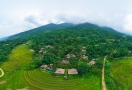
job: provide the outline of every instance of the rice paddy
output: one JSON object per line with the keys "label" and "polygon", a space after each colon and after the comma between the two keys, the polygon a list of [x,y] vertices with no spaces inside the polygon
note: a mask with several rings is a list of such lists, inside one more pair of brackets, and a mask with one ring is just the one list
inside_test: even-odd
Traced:
{"label": "rice paddy", "polygon": [[127,88],[128,90],[132,90],[132,58],[126,58],[124,59],[116,60],[112,62],[112,66],[113,68],[112,72],[113,76],[116,81],[116,83],[115,83],[117,87],[116,86],[116,90],[120,90],[122,88]]}

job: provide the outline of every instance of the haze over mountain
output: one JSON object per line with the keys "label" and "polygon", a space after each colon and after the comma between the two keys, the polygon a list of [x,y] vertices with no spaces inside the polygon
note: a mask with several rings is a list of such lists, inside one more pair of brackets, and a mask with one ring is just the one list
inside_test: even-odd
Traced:
{"label": "haze over mountain", "polygon": [[67,22],[70,23],[83,23],[88,22],[100,25],[101,26],[107,26],[112,28],[120,32],[126,33],[128,34],[132,34],[132,9],[131,11],[132,5],[131,6],[132,1],[130,0],[117,0],[116,2],[113,0],[104,0],[100,2],[101,1],[93,0],[95,1],[87,0],[82,0],[84,1],[76,0],[64,0],[66,1],[58,0],[54,1],[50,0],[46,1],[48,0],[24,0],[20,1],[12,0],[13,1],[8,0],[4,1],[5,0],[1,0],[0,7],[1,5],[0,11],[1,15],[0,16],[0,38],[3,37],[13,35],[17,33],[32,29],[37,27],[51,23],[55,23],[58,24]]}

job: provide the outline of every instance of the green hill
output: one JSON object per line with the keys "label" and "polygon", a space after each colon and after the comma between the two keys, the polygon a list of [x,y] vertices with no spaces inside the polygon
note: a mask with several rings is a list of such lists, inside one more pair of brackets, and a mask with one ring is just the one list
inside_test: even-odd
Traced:
{"label": "green hill", "polygon": [[[16,89],[28,87],[32,90],[40,89],[52,89],[68,89],[65,87],[70,87],[69,89],[78,90],[86,88],[86,90],[101,90],[101,76],[102,62],[105,55],[111,64],[111,62],[113,63],[111,67],[115,68],[116,60],[118,60],[114,58],[131,57],[132,55],[132,37],[118,32],[108,27],[102,27],[90,23],[76,24],[77,25],[66,23],[62,24],[50,24],[43,26],[14,35],[3,41],[0,42],[0,67],[5,71],[5,76],[0,79],[0,81],[7,81],[4,85],[0,85],[0,89],[4,89],[11,88]],[[65,77],[63,75],[58,78],[54,77],[54,74],[46,71],[42,72],[39,67],[44,64],[48,64],[46,65],[54,64],[53,70],[56,70],[56,68],[65,68],[63,69],[75,68],[79,71],[80,69],[79,76],[68,76],[69,80],[65,81],[61,78]],[[129,86],[130,83],[126,84],[121,80],[117,78],[119,72],[115,71],[111,71],[106,68],[106,74],[112,72],[114,77],[111,78],[111,74],[107,74],[107,85],[113,85],[112,88],[114,87],[114,82],[117,87],[118,85],[113,81],[114,79],[124,84]],[[62,60],[66,60],[66,61],[70,62],[70,65],[63,65],[59,64]],[[87,65],[91,60],[95,60],[96,64],[92,66]],[[23,82],[13,83],[18,81],[20,78]],[[31,53],[30,50],[34,51],[34,53]],[[109,65],[105,66],[110,67]],[[124,70],[122,69],[121,73]],[[10,74],[10,78],[8,78]],[[58,81],[57,83],[54,81]]]}

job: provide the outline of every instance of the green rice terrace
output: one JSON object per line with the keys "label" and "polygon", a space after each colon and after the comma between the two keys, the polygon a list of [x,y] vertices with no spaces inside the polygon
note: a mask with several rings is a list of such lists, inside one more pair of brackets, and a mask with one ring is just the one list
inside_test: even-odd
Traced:
{"label": "green rice terrace", "polygon": [[126,58],[122,59],[116,60],[112,62],[112,68],[113,66],[112,72],[113,76],[115,79],[116,86],[117,86],[115,90],[120,90],[122,88],[123,89],[124,88],[128,88],[128,90],[132,90],[132,58]]}
{"label": "green rice terrace", "polygon": [[24,45],[19,45],[19,46],[12,50],[12,52],[10,55],[10,56],[9,60],[2,64],[1,67],[5,74],[4,76],[0,78],[0,90],[36,90],[79,90],[83,89],[88,90],[101,90],[101,75],[87,74],[86,74],[83,76],[77,76],[79,75],[74,76],[68,75],[68,80],[65,80],[63,79],[64,75],[59,75],[57,76],[53,73],[42,70],[39,68],[31,70],[25,70],[24,66],[25,67],[31,62],[33,54],[34,53],[29,50],[28,46]]}

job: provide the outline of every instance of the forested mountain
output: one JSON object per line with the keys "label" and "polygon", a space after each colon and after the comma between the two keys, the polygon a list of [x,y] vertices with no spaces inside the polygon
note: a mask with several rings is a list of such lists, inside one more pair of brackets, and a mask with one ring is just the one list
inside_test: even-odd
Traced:
{"label": "forested mountain", "polygon": [[[27,87],[27,86],[30,88],[37,87],[45,89],[46,84],[49,88],[66,88],[67,83],[64,80],[63,83],[65,85],[57,84],[55,85],[57,78],[53,77],[53,74],[49,75],[45,74],[47,76],[52,77],[51,81],[44,76],[44,72],[40,71],[40,66],[45,65],[49,66],[48,67],[49,69],[50,65],[53,65],[51,74],[52,73],[58,68],[63,68],[67,70],[68,69],[75,68],[80,76],[85,76],[78,79],[79,84],[81,82],[77,88],[75,84],[74,86],[78,89],[81,86],[85,87],[89,90],[92,90],[96,87],[101,88],[101,82],[100,84],[103,62],[103,58],[107,56],[107,61],[105,67],[105,81],[109,89],[107,90],[113,90],[115,87],[115,82],[111,74],[111,66],[110,61],[114,62],[117,60],[118,63],[118,60],[114,58],[128,57],[132,57],[132,38],[131,36],[120,33],[111,28],[107,27],[101,27],[97,25],[89,23],[77,24],[64,23],[62,24],[50,24],[43,26],[14,35],[9,37],[5,40],[4,41],[0,41],[0,62],[1,68],[5,71],[6,75],[3,79],[3,80],[7,80],[6,77],[9,76],[16,78],[14,75],[18,76],[22,78],[26,81],[22,82],[22,86]],[[5,86],[2,85],[0,88],[5,88],[1,90],[4,90],[8,86],[10,85],[10,81],[12,81],[12,78],[7,81],[8,83],[4,84]],[[70,80],[69,81],[69,85],[72,85],[70,81],[71,80],[70,76],[66,74]],[[32,75],[28,75],[30,71],[32,72],[36,72]],[[41,79],[42,78],[47,79],[48,83]],[[97,86],[93,85],[91,82],[92,80],[94,84],[97,82]],[[82,78],[89,81],[85,82],[84,80],[83,82],[81,78]],[[88,89],[90,84],[92,88],[92,89]],[[18,81],[18,77],[12,84],[17,81]],[[28,81],[30,85],[25,85]],[[124,70],[127,71],[131,70],[132,69],[128,67],[130,69],[128,70]],[[116,73],[120,76],[120,72]],[[69,63],[68,66],[64,64]],[[61,78],[60,77],[59,81],[63,79]],[[37,76],[38,72],[40,76]],[[53,82],[54,80],[54,83],[50,83],[48,82]],[[32,85],[32,82],[36,83]],[[42,88],[41,85],[45,85]],[[24,73],[22,74],[21,72],[23,72],[24,69]],[[122,86],[123,85],[121,83],[120,86]],[[39,85],[38,82],[39,82],[41,83]],[[101,90],[99,89],[94,89],[97,90]],[[126,75],[122,74],[126,77]],[[33,78],[31,81],[31,77]],[[76,81],[72,81],[72,82],[76,82]],[[118,87],[118,83],[116,86]],[[88,86],[86,87],[84,86],[86,85]],[[119,71],[121,70],[116,69]],[[17,74],[21,73],[20,75]],[[129,75],[131,75],[130,72]],[[34,78],[35,75],[35,80]],[[124,77],[123,80],[124,82]],[[12,87],[15,88],[17,87]]]}
{"label": "forested mountain", "polygon": [[29,30],[15,35],[8,37],[8,39],[15,39],[24,37],[28,37],[26,38],[29,39],[33,37],[37,36],[41,33],[45,32],[49,32],[53,30],[60,29],[68,27],[74,26],[74,24],[69,23],[55,24],[51,23],[43,26],[40,26],[40,27]]}
{"label": "forested mountain", "polygon": [[0,42],[0,60],[3,61],[8,57],[8,55],[12,49],[13,48],[18,45],[20,44],[24,44],[25,43],[30,42],[30,48],[35,50],[35,53],[38,54],[39,50],[44,47],[49,45],[55,48],[51,49],[49,49],[47,54],[54,59],[51,60],[61,60],[66,57],[64,56],[70,53],[71,54],[75,54],[79,59],[79,55],[82,53],[80,51],[82,47],[86,47],[86,54],[89,58],[90,59],[98,58],[107,55],[109,55],[110,58],[116,58],[120,57],[129,56],[131,55],[132,47],[132,37],[124,34],[122,34],[110,28],[106,27],[101,27],[93,24],[87,23],[75,25],[73,24],[66,23],[62,24],[57,24],[59,25],[54,24],[50,24],[43,26],[24,32],[14,35],[8,38],[6,41]]}
{"label": "forested mountain", "polygon": [[6,40],[8,37],[2,37],[4,38],[0,38],[0,41]]}

